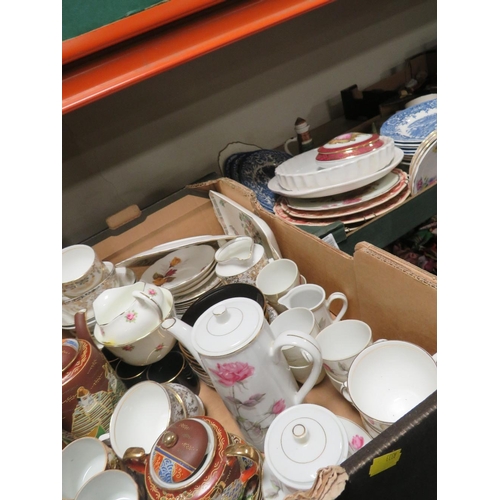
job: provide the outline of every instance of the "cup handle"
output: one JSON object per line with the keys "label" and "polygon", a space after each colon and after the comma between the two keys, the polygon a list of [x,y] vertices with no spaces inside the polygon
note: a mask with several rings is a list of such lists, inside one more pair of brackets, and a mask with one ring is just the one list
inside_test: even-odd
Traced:
{"label": "cup handle", "polygon": [[298,142],[298,138],[296,136],[294,137],[289,138],[291,139],[286,140],[284,144],[284,148],[285,152],[292,156],[294,156],[294,152],[293,154],[288,147],[289,144],[293,142]]}
{"label": "cup handle", "polygon": [[327,298],[326,302],[326,306],[329,311],[330,307],[330,304],[335,300],[342,300],[343,304],[341,309],[334,320],[332,321],[335,322],[340,321],[345,314],[346,310],[347,312],[348,302],[347,298],[344,293],[338,292],[334,292]]}
{"label": "cup handle", "polygon": [[99,436],[98,439],[106,445],[111,446],[110,439],[110,433],[104,433]]}
{"label": "cup handle", "polygon": [[320,347],[316,340],[311,335],[298,331],[285,331],[278,336],[271,345],[270,350],[271,357],[276,364],[281,361],[286,362],[280,350],[284,347],[293,346],[301,348],[311,356],[313,360],[313,365],[309,375],[302,386],[294,396],[294,404],[300,404],[316,383],[322,368],[322,356]]}
{"label": "cup handle", "polygon": [[348,389],[347,385],[347,381],[344,381],[341,386],[340,389],[340,391],[342,395],[349,403],[353,404],[353,402]]}

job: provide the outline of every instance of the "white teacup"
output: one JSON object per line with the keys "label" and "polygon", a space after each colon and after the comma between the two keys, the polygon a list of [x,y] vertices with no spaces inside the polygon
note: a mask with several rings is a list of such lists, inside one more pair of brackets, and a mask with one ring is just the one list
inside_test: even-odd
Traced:
{"label": "white teacup", "polygon": [[365,427],[370,435],[374,437],[394,423],[433,393],[437,388],[437,365],[435,359],[423,349],[415,344],[409,342],[396,340],[378,340],[358,354],[354,360],[349,370],[347,380],[342,384],[341,392],[348,401],[352,403],[359,412]]}
{"label": "white teacup", "polygon": [[98,439],[93,437],[83,437],[75,440],[66,446],[62,451],[62,499],[72,499],[76,498],[78,491],[93,477],[109,468],[113,468],[118,466],[118,461],[111,449]]}
{"label": "white teacup", "polygon": [[88,481],[81,489],[75,499],[76,500],[140,500],[139,488],[132,476],[125,472],[120,470],[107,470],[98,474]]}
{"label": "white teacup", "polygon": [[81,244],[70,246],[62,249],[62,297],[75,298],[87,292],[99,284],[102,280],[106,271],[105,266],[92,247],[86,245]]}
{"label": "white teacup", "polygon": [[264,295],[266,299],[279,313],[287,309],[278,302],[280,298],[287,294],[289,290],[299,285],[301,281],[301,276],[297,265],[293,260],[283,258],[271,262],[260,271],[256,280],[256,285]]}
{"label": "white teacup", "polygon": [[[272,332],[276,339],[282,332],[292,330],[297,330],[312,336],[314,339],[318,335],[319,329],[314,314],[306,308],[300,308],[296,308],[284,311],[273,320],[270,325]],[[291,346],[285,347],[282,351],[296,380],[300,383],[304,383],[307,379],[312,369],[313,363],[309,355],[298,347]],[[322,370],[317,380],[316,384],[322,381],[326,372]]]}
{"label": "white teacup", "polygon": [[328,326],[321,331],[316,338],[321,348],[323,361],[323,366],[327,373],[340,381],[346,381],[349,369],[355,357],[365,348],[372,344],[372,332],[370,326],[362,321],[354,319],[347,319],[342,321],[337,321]]}
{"label": "white teacup", "polygon": [[[335,292],[326,297],[326,292],[322,287],[316,284],[300,284],[290,290],[278,300],[279,306],[289,309],[300,307],[305,307],[311,310],[314,314],[320,330],[336,321],[341,320],[347,310],[348,304],[347,296],[340,292]],[[330,306],[334,300],[342,300],[342,307],[334,320],[330,313]]]}

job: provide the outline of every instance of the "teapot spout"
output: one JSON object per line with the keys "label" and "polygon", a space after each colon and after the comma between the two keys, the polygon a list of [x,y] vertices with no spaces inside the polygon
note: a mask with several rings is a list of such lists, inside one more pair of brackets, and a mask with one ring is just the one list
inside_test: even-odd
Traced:
{"label": "teapot spout", "polygon": [[203,364],[199,355],[195,348],[191,339],[192,327],[186,323],[179,319],[174,317],[170,317],[163,321],[160,325],[161,329],[166,331],[175,337],[195,358],[199,364],[203,366]]}

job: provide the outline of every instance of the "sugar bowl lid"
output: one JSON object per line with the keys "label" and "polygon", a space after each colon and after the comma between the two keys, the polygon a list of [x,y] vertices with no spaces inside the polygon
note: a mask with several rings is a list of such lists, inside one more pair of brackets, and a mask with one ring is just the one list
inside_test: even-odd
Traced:
{"label": "sugar bowl lid", "polygon": [[378,134],[363,133],[357,132],[347,132],[332,139],[318,149],[317,160],[322,161],[336,160],[345,159],[367,153],[384,145],[384,142]]}
{"label": "sugar bowl lid", "polygon": [[270,426],[266,435],[264,448],[266,460],[272,472],[278,480],[292,488],[300,490],[306,490],[312,487],[319,469],[325,467],[342,463],[347,458],[348,450],[348,437],[342,422],[335,414],[326,408],[313,404],[301,404],[289,408],[277,416]]}
{"label": "sugar bowl lid", "polygon": [[149,460],[149,468],[154,482],[163,489],[170,490],[176,490],[188,487],[201,477],[210,464],[215,450],[213,430],[201,420],[188,418],[176,422],[168,427],[160,436],[153,447]]}

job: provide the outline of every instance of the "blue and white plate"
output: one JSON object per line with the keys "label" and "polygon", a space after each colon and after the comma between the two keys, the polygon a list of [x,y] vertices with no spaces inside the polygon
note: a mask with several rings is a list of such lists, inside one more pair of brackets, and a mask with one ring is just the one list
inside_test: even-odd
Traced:
{"label": "blue and white plate", "polygon": [[238,163],[238,181],[245,186],[254,191],[259,202],[265,210],[272,212],[278,195],[268,188],[268,181],[275,176],[275,170],[278,165],[291,158],[291,155],[280,151],[263,149],[257,151],[246,153],[245,157]]}
{"label": "blue and white plate", "polygon": [[380,134],[391,137],[396,141],[400,143],[409,143],[411,142],[418,143],[422,141],[432,132],[437,129],[437,98],[430,100],[398,112],[389,118],[381,127]]}

